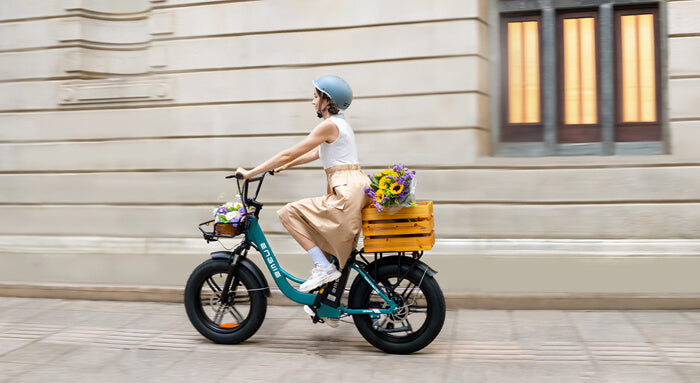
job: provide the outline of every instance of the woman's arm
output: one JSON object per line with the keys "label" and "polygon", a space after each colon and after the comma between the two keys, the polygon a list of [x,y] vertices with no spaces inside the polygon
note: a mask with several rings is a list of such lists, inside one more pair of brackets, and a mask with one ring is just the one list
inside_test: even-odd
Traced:
{"label": "woman's arm", "polygon": [[288,163],[282,166],[275,169],[275,172],[278,172],[299,165],[314,161],[319,159],[319,148],[317,147],[307,153]]}
{"label": "woman's arm", "polygon": [[312,130],[312,131],[304,140],[293,146],[278,153],[253,169],[249,171],[239,167],[236,172],[243,174],[244,178],[250,178],[262,173],[278,168],[295,160],[310,152],[324,142],[330,141],[331,142],[335,140],[339,134],[338,129],[334,123],[329,120],[324,120]]}

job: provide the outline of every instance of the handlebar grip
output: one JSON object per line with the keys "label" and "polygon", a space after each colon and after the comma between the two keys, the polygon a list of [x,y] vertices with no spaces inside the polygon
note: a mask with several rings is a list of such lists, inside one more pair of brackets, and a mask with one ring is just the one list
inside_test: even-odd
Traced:
{"label": "handlebar grip", "polygon": [[237,173],[233,175],[229,175],[224,178],[229,179],[234,178],[238,179],[242,179],[243,177],[244,176],[240,173]]}

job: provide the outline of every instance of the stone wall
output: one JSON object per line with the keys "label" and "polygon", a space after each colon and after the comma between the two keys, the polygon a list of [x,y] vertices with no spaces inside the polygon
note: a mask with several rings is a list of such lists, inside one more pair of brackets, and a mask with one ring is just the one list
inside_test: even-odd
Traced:
{"label": "stone wall", "polygon": [[[636,157],[610,156],[521,158],[492,158],[489,146],[489,5],[487,1],[299,1],[89,0],[41,1],[13,0],[0,3],[0,265],[0,279],[7,286],[44,284],[182,287],[189,272],[219,246],[199,240],[195,225],[207,219],[213,205],[232,198],[234,184],[222,178],[238,166],[250,167],[300,140],[317,122],[311,107],[311,80],[328,73],[340,74],[352,85],[356,96],[346,115],[355,129],[363,167],[369,172],[399,161],[419,170],[418,198],[434,200],[438,242],[425,259],[439,271],[438,279],[448,293],[467,295],[628,294],[666,296],[700,296],[700,284],[690,271],[700,266],[700,133],[697,49],[700,33],[692,15],[700,15],[700,1],[670,1],[666,7],[668,32],[669,155]],[[280,225],[274,210],[288,201],[325,192],[320,163],[312,163],[266,180],[262,224],[285,269],[304,276],[310,263]]]}

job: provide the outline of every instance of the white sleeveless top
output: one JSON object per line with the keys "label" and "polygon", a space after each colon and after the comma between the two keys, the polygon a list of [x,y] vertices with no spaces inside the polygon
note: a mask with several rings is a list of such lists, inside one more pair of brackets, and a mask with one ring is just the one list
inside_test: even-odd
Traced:
{"label": "white sleeveless top", "polygon": [[339,133],[338,138],[332,143],[322,143],[319,147],[319,156],[323,164],[324,170],[338,165],[355,164],[359,164],[359,162],[353,130],[342,114],[336,114],[328,118],[337,126]]}

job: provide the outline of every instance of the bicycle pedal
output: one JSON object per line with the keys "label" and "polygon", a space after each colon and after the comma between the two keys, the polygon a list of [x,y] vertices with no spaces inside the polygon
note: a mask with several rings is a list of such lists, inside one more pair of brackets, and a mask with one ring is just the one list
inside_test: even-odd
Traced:
{"label": "bicycle pedal", "polygon": [[314,324],[319,323],[319,322],[324,323],[324,322],[310,306],[306,305],[304,307],[305,314],[306,313],[311,317],[312,321]]}

